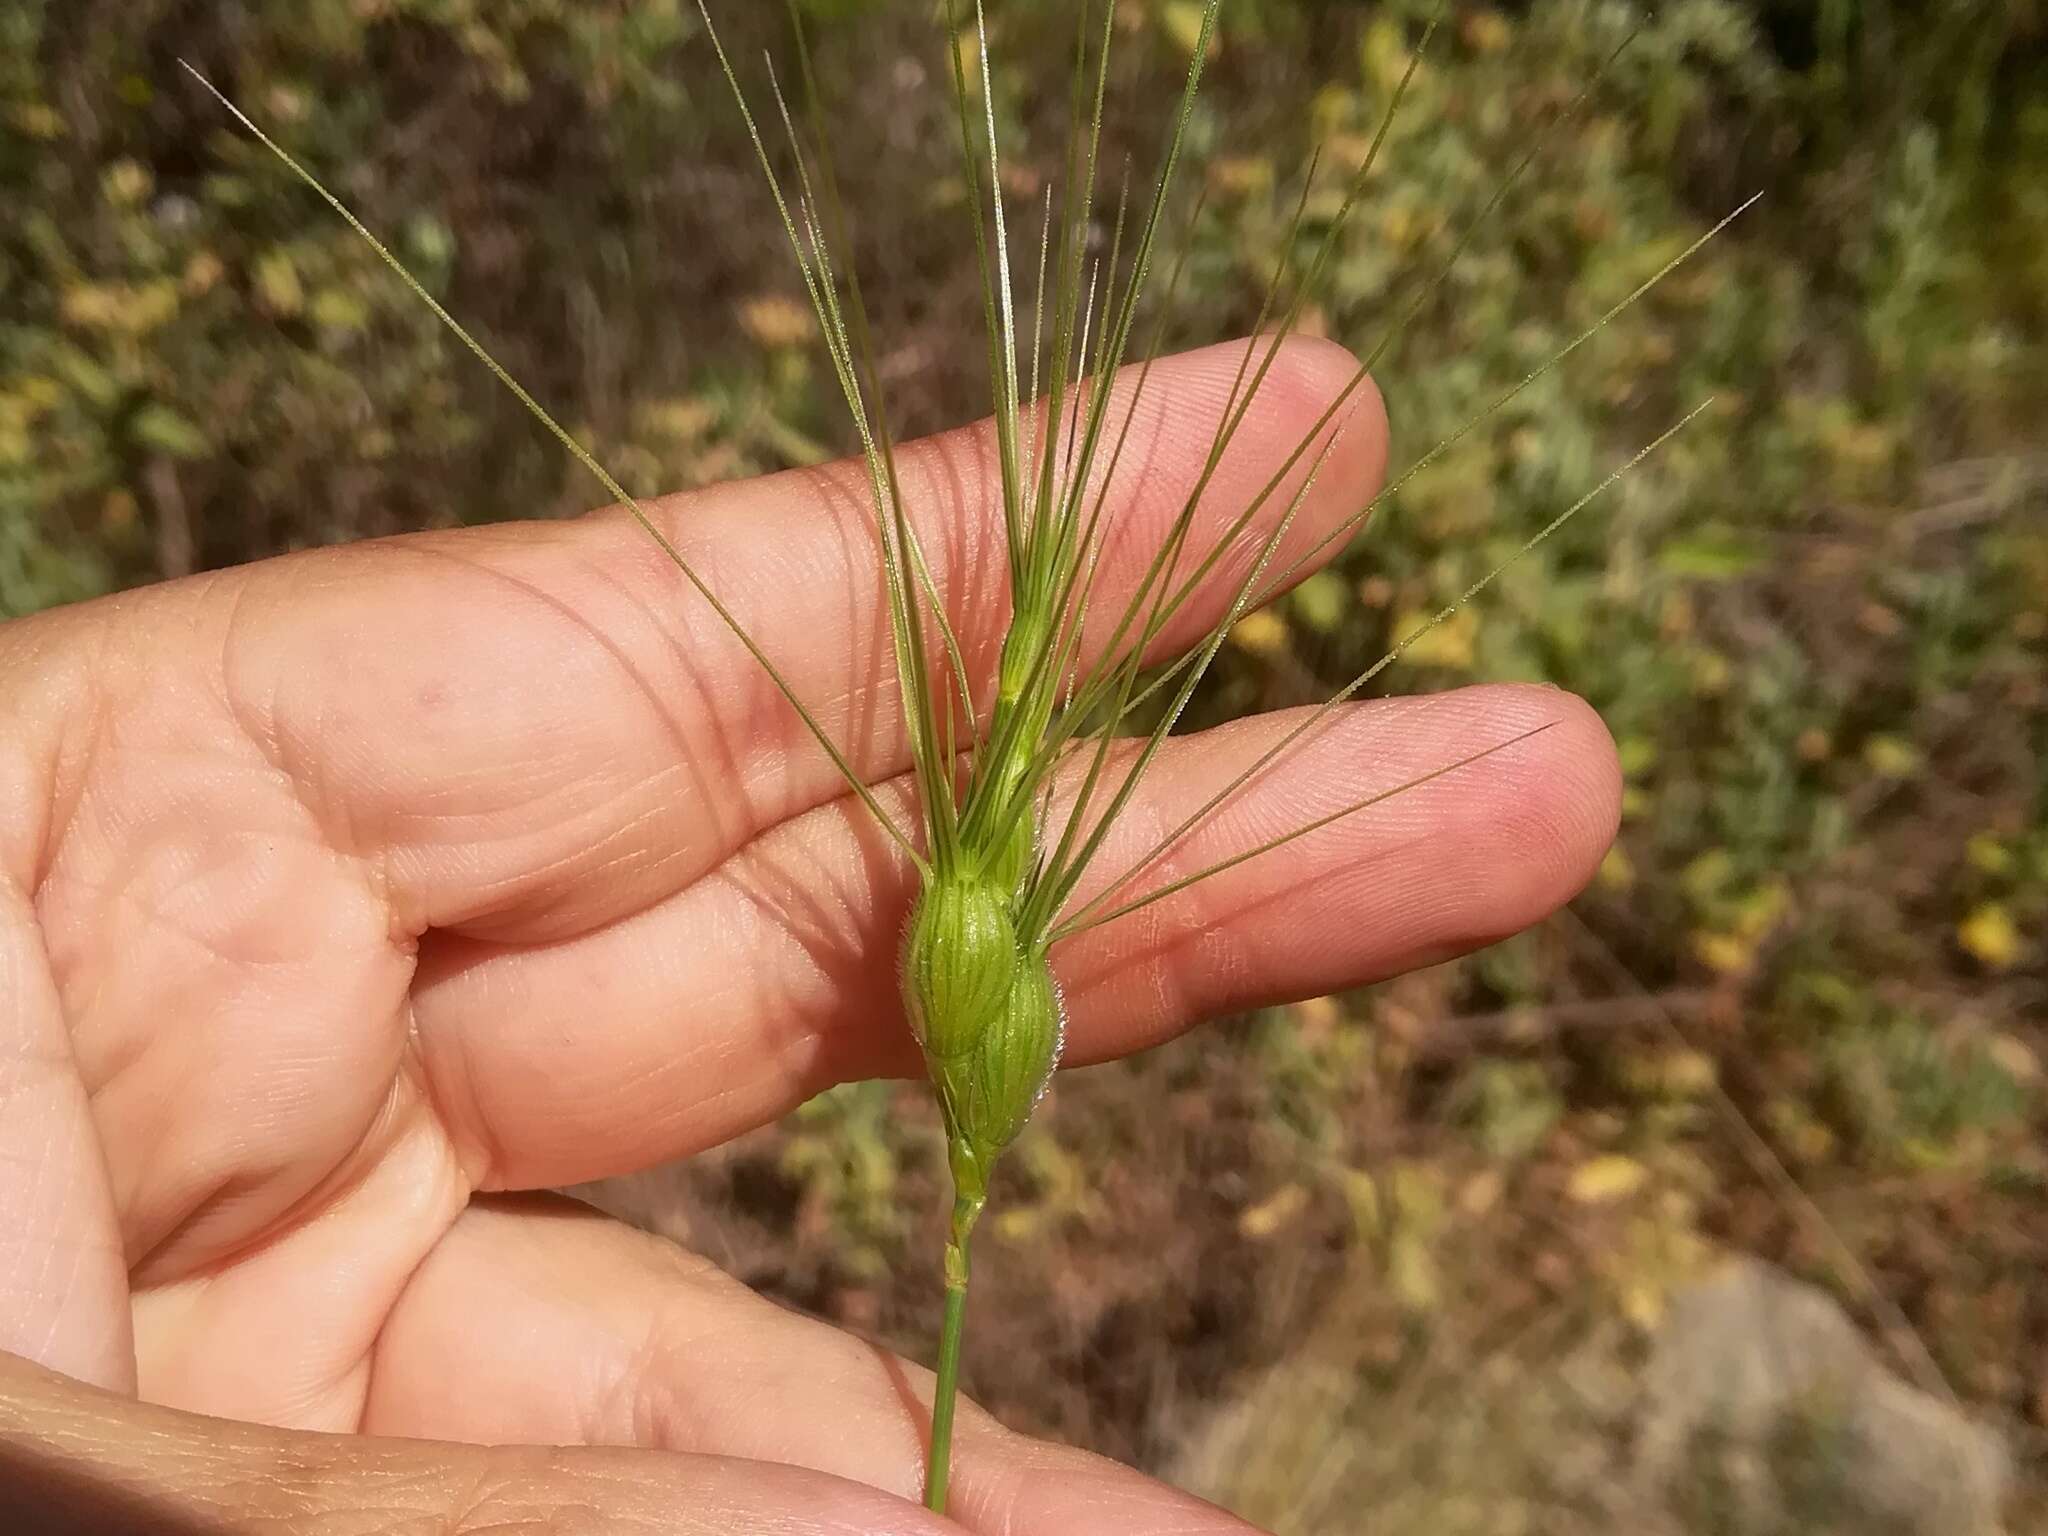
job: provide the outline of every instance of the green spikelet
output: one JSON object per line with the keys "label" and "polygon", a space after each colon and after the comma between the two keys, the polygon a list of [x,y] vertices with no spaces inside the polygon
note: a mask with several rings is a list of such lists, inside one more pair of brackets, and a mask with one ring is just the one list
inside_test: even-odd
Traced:
{"label": "green spikelet", "polygon": [[904,947],[904,997],[941,1109],[957,1193],[978,1206],[985,1197],[994,1162],[1020,1132],[1043,1095],[1057,1062],[1063,1035],[1062,1005],[1043,946],[1020,942],[1010,889],[986,877],[937,873],[928,882],[912,914]]}

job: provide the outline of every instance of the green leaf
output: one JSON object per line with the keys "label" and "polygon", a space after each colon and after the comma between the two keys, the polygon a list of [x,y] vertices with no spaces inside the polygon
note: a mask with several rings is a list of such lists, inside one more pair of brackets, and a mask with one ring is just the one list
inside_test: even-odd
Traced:
{"label": "green leaf", "polygon": [[438,270],[446,268],[456,255],[457,241],[454,233],[443,221],[423,213],[414,217],[407,226],[406,241],[409,252],[415,262],[430,269]]}
{"label": "green leaf", "polygon": [[1900,736],[1880,733],[1866,742],[1863,755],[1866,765],[1881,777],[1897,780],[1907,780],[1916,777],[1924,765],[1924,756],[1913,743]]}
{"label": "green leaf", "polygon": [[211,451],[211,442],[200,429],[171,407],[151,401],[135,413],[130,425],[131,436],[138,445],[181,459],[205,458]]}
{"label": "green leaf", "polygon": [[278,317],[290,318],[300,313],[304,306],[305,298],[302,282],[289,252],[278,248],[265,253],[256,263],[252,273],[257,293],[265,309]]}
{"label": "green leaf", "polygon": [[310,312],[313,321],[324,329],[348,332],[359,332],[368,324],[369,306],[357,295],[341,287],[326,287],[316,293],[311,303]]}
{"label": "green leaf", "polygon": [[1206,8],[1201,0],[1169,0],[1159,10],[1159,22],[1162,29],[1183,52],[1191,55],[1200,42]]}
{"label": "green leaf", "polygon": [[1325,570],[1312,576],[1300,585],[1290,597],[1297,620],[1314,633],[1327,636],[1334,633],[1342,626],[1351,604],[1351,591],[1340,576]]}
{"label": "green leaf", "polygon": [[61,345],[53,350],[52,359],[55,370],[77,395],[90,405],[102,410],[110,410],[118,403],[121,393],[121,386],[112,373],[83,351],[70,345]]}
{"label": "green leaf", "polygon": [[1659,558],[1660,567],[1669,575],[1684,579],[1719,581],[1734,579],[1749,574],[1763,562],[1764,552],[1752,541],[1728,531],[1707,530],[1688,538],[1676,540],[1664,548]]}

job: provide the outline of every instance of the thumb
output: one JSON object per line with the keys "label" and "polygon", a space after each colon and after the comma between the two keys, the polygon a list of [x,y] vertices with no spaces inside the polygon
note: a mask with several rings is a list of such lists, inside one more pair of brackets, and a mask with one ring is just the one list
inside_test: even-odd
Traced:
{"label": "thumb", "polygon": [[636,1450],[467,1445],[287,1431],[167,1410],[109,1394],[0,1352],[0,1530],[67,1536],[388,1536],[431,1531],[437,1536],[542,1531],[558,1536],[960,1536],[960,1527],[902,1500],[850,1481],[771,1463]]}

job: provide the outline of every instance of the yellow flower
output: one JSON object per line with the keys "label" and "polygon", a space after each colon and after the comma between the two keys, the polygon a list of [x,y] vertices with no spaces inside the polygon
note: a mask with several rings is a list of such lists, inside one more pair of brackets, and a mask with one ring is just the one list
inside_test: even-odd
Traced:
{"label": "yellow flower", "polygon": [[757,344],[770,349],[789,349],[800,345],[809,339],[813,331],[813,317],[806,307],[787,297],[772,294],[759,296],[745,301],[739,306],[739,320],[744,331]]}
{"label": "yellow flower", "polygon": [[1979,962],[1994,970],[2009,969],[2021,959],[2026,948],[2010,909],[2002,903],[1988,902],[1977,906],[1957,927],[1957,938],[1962,947]]}

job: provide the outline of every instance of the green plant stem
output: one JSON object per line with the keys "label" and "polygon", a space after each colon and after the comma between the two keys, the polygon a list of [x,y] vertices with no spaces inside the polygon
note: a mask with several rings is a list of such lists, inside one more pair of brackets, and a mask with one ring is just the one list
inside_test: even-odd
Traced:
{"label": "green plant stem", "polygon": [[971,1234],[984,1202],[979,1198],[957,1195],[945,1255],[946,1296],[938,1359],[925,1504],[929,1510],[943,1514],[947,1503],[953,1429],[970,1268],[969,1249]]}

